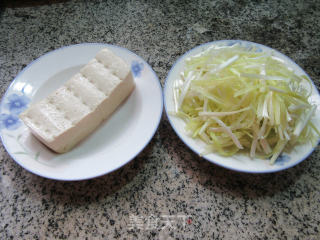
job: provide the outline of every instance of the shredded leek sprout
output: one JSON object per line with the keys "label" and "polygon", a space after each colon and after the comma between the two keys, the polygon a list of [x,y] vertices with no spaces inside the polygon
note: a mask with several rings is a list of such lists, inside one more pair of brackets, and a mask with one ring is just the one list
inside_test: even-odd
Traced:
{"label": "shredded leek sprout", "polygon": [[[317,144],[320,132],[311,121],[317,107],[308,102],[312,89],[312,85],[308,77],[296,75],[294,71],[281,59],[276,57],[271,53],[261,52],[254,48],[249,48],[236,44],[232,46],[219,46],[211,47],[199,54],[189,58],[185,62],[185,67],[180,78],[174,82],[173,92],[175,109],[174,115],[182,118],[186,123],[185,129],[194,138],[199,138],[206,143],[206,148],[203,154],[215,152],[223,156],[230,156],[238,152],[247,150],[251,158],[257,156],[268,159],[272,165],[282,152],[289,149],[298,144],[310,141],[313,145]],[[309,88],[304,87],[303,81],[307,83]]]}

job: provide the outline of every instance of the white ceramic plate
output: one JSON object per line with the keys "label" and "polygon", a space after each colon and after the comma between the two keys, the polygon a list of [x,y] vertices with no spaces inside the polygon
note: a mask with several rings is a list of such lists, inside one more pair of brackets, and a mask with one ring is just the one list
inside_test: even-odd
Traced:
{"label": "white ceramic plate", "polygon": [[[165,109],[169,120],[173,128],[177,134],[186,145],[195,152],[199,154],[204,150],[204,144],[202,141],[189,137],[184,130],[185,125],[184,121],[179,118],[173,116],[167,113],[170,112],[174,112],[173,90],[172,90],[174,81],[179,78],[179,74],[183,69],[186,58],[197,54],[213,45],[232,45],[236,43],[249,47],[254,45],[257,49],[257,51],[263,51],[267,52],[274,51],[274,55],[284,60],[288,65],[294,69],[297,74],[304,74],[308,76],[299,66],[286,56],[277,51],[263,45],[251,42],[239,40],[222,40],[207,43],[194,48],[186,53],[178,59],[168,74],[165,85],[164,92]],[[270,165],[269,161],[261,159],[252,159],[243,154],[237,154],[232,157],[223,157],[217,154],[210,154],[202,156],[206,159],[211,162],[226,168],[237,171],[253,173],[261,173],[274,172],[286,169],[299,163],[309,156],[313,150],[312,146],[310,144],[306,144],[295,147],[294,150],[289,153],[284,153],[279,157],[274,165]],[[313,91],[311,99],[312,102],[318,105],[317,117],[319,117],[320,107],[320,99],[319,94],[315,86],[313,84]]]}
{"label": "white ceramic plate", "polygon": [[[107,44],[86,43],[61,48],[45,54],[27,66],[14,80],[3,97],[0,107],[0,125],[2,142],[10,155],[20,165],[31,172],[44,177],[59,180],[79,180],[88,179],[103,175],[115,170],[127,163],[137,155],[149,142],[153,136],[159,124],[161,118],[163,105],[162,90],[160,83],[154,71],[143,59],[127,49]],[[33,137],[27,128],[17,117],[27,106],[31,102],[40,100],[59,87],[73,75],[79,71],[81,67],[94,57],[97,52],[104,47],[108,47],[116,54],[124,59],[131,67],[136,84],[136,88],[125,102],[97,130],[67,154],[55,154]]]}

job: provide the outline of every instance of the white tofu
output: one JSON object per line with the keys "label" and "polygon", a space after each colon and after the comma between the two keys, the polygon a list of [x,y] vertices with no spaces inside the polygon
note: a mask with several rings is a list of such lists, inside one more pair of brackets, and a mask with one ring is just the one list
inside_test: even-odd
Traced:
{"label": "white tofu", "polygon": [[19,116],[22,120],[35,136],[48,147],[56,152],[61,153],[67,152],[88,135],[104,120],[110,116],[114,111],[132,91],[135,85],[130,68],[123,60],[108,49],[103,49],[86,65],[82,69],[61,87],[44,99],[37,103],[33,104]]}

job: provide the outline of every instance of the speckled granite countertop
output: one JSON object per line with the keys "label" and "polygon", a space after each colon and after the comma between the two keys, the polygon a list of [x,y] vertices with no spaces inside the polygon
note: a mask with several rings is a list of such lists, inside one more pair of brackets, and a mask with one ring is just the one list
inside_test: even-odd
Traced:
{"label": "speckled granite countertop", "polygon": [[[11,159],[1,143],[0,202],[0,239],[178,239],[320,239],[320,177],[319,146],[307,160],[295,167],[279,173],[262,175],[241,174],[220,168],[200,158],[188,149],[173,132],[165,116],[163,116],[160,126],[150,144],[131,162],[116,172],[93,180],[78,182],[58,182],[42,178],[25,171]],[[127,48],[141,56],[153,67],[163,84],[167,73],[176,59],[187,50],[202,43],[222,39],[242,39],[261,43],[279,50],[293,59],[309,74],[319,88],[320,66],[320,1],[162,1],[114,1],[117,3],[98,1],[41,1],[8,1],[2,4],[0,12],[0,93],[2,97],[13,78],[30,62],[49,51],[67,45],[85,42],[101,42],[114,44]]]}

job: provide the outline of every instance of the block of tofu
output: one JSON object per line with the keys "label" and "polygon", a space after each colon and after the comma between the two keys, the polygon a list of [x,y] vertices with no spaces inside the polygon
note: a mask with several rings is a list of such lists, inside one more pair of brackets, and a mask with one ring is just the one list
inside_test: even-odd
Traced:
{"label": "block of tofu", "polygon": [[52,150],[59,153],[67,152],[88,135],[103,121],[111,115],[114,111],[131,93],[135,85],[130,68],[123,60],[108,49],[102,49],[97,55],[76,74],[63,85],[46,98],[32,105],[19,116],[25,124],[38,139]]}

